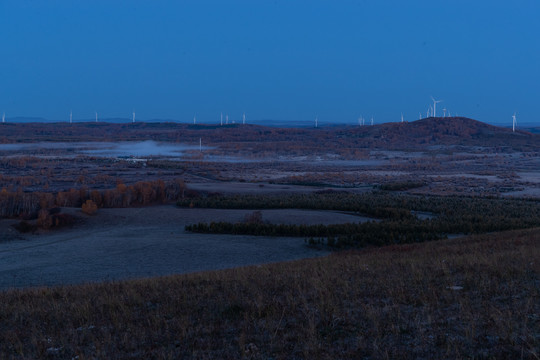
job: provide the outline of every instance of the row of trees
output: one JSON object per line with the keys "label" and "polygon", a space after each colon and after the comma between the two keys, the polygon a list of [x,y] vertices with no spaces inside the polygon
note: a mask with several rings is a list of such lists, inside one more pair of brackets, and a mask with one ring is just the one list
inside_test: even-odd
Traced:
{"label": "row of trees", "polygon": [[28,193],[20,191],[12,192],[2,189],[0,193],[0,217],[10,217],[19,216],[31,218],[35,216],[40,209],[48,209],[56,207],[81,207],[87,200],[91,200],[97,207],[126,207],[152,204],[178,200],[185,195],[186,187],[182,178],[165,182],[161,180],[137,182],[131,185],[120,183],[113,189],[101,190],[90,190],[86,187],[53,193],[41,192],[32,192]]}
{"label": "row of trees", "polygon": [[515,219],[528,224],[537,223],[540,216],[540,199],[514,199],[443,196],[398,194],[381,191],[359,194],[355,194],[344,191],[322,191],[317,193],[305,194],[277,195],[242,195],[201,197],[192,199],[181,199],[177,202],[177,206],[186,207],[245,209],[277,209],[284,208],[347,211],[379,218],[396,219],[414,218],[413,211],[429,212],[440,217],[445,216],[453,218],[460,217],[469,217],[473,222],[498,221],[502,218],[507,219]]}
{"label": "row of trees", "polygon": [[308,225],[233,223],[221,222],[201,223],[185,226],[186,231],[202,233],[212,233],[244,235],[307,237],[311,244],[324,244],[335,247],[360,247],[368,245],[374,245],[378,246],[391,244],[421,242],[443,238],[447,235],[440,231],[435,221],[427,220],[428,221],[413,220],[409,221],[392,221],[336,224],[332,225]]}
{"label": "row of trees", "polygon": [[[185,226],[187,231],[210,233],[241,234],[271,236],[297,236],[309,238],[309,243],[320,243],[337,247],[359,247],[367,245],[382,245],[400,243],[418,242],[443,238],[450,234],[463,234],[491,232],[540,226],[540,200],[467,198],[428,196],[397,195],[380,192],[366,194],[327,193],[304,195],[292,195],[283,197],[265,196],[248,196],[216,197],[191,200],[193,206],[211,205],[222,208],[301,208],[310,209],[351,211],[379,218],[383,221],[329,225],[299,225],[267,224],[259,222],[229,223],[202,223]],[[423,221],[416,216],[417,211],[428,212],[429,217]]]}

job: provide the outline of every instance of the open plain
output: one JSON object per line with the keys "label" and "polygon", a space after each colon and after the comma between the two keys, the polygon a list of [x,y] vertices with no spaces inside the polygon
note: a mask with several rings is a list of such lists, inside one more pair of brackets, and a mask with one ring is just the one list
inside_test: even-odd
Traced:
{"label": "open plain", "polygon": [[[228,268],[326,255],[328,251],[319,250],[306,246],[302,238],[267,237],[195,234],[184,231],[185,225],[201,221],[225,221],[240,222],[253,211],[246,210],[189,209],[164,205],[138,208],[102,209],[94,216],[89,216],[76,209],[63,210],[78,217],[77,223],[70,227],[59,230],[50,230],[32,234],[18,234],[11,225],[17,222],[10,220],[0,220],[0,229],[5,241],[0,242],[0,288],[59,285],[157,276]],[[326,224],[365,221],[366,218],[334,212],[297,210],[262,210],[263,220],[273,223]]]}
{"label": "open plain", "polygon": [[464,118],[430,118],[415,122],[356,127],[274,128],[253,125],[115,124],[0,124],[0,357],[21,359],[38,358],[412,358],[537,358],[540,353],[539,273],[537,260],[540,242],[540,135],[522,131],[515,132]]}

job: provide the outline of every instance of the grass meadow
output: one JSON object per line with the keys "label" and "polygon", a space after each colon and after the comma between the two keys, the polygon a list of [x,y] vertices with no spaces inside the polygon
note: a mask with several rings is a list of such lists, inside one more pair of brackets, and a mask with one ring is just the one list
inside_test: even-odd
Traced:
{"label": "grass meadow", "polygon": [[540,355],[540,228],[479,235],[415,244],[409,244],[336,252],[327,257],[217,271],[129,281],[48,288],[15,289],[0,293],[0,359],[11,359],[271,359],[538,359]]}

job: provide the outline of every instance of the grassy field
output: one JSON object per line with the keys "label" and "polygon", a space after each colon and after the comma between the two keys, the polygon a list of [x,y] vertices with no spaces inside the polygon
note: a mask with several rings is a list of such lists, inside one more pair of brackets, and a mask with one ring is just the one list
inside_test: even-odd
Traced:
{"label": "grassy field", "polygon": [[80,359],[131,358],[174,359],[178,358],[251,359],[430,359],[455,358],[538,359],[540,352],[540,228],[502,233],[480,235],[416,244],[407,244],[334,253],[328,257],[219,271],[113,283],[6,291],[0,293],[0,359]]}

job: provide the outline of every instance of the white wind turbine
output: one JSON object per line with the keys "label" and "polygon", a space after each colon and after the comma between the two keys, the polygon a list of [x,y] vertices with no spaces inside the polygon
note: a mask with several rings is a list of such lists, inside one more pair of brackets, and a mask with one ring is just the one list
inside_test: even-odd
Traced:
{"label": "white wind turbine", "polygon": [[196,124],[196,116],[194,116],[193,120],[193,124]]}
{"label": "white wind turbine", "polygon": [[95,122],[98,122],[98,115],[96,110],[95,115]]}
{"label": "white wind turbine", "polygon": [[5,123],[5,111],[2,116],[2,123]]}
{"label": "white wind turbine", "polygon": [[373,127],[374,122],[373,115],[371,118],[371,124]]}
{"label": "white wind turbine", "polygon": [[513,132],[515,132],[515,128],[517,124],[516,115],[515,111],[514,114],[512,116],[513,122],[512,126],[513,130]]}
{"label": "white wind turbine", "polygon": [[245,113],[244,111],[242,118],[242,122],[245,126],[246,115],[245,117]]}
{"label": "white wind turbine", "polygon": [[315,128],[319,127],[318,126],[318,118],[316,115],[315,122]]}
{"label": "white wind turbine", "polygon": [[401,123],[405,122],[404,121],[403,113],[401,113]]}
{"label": "white wind turbine", "polygon": [[442,102],[442,100],[435,100],[432,95],[431,98],[433,102],[433,117],[436,117],[436,104],[440,102]]}
{"label": "white wind turbine", "polygon": [[135,123],[135,112],[133,109],[132,116],[132,123]]}
{"label": "white wind turbine", "polygon": [[72,111],[70,111],[70,115],[69,120],[70,118],[70,125],[72,122]]}

